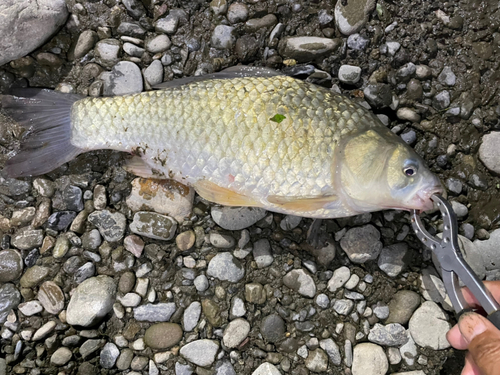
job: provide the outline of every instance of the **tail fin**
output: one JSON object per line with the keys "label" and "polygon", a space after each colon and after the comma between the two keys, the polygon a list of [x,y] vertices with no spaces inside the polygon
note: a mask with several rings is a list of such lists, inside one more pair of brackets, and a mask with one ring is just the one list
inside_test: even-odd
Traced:
{"label": "tail fin", "polygon": [[6,113],[22,126],[28,129],[28,133],[21,145],[21,151],[7,162],[4,171],[10,177],[21,177],[44,174],[51,171],[72,159],[84,151],[72,145],[70,141],[71,133],[71,110],[73,103],[83,98],[82,96],[71,94],[66,94],[55,91],[43,89],[20,89],[15,91],[10,95],[0,96],[1,106]]}

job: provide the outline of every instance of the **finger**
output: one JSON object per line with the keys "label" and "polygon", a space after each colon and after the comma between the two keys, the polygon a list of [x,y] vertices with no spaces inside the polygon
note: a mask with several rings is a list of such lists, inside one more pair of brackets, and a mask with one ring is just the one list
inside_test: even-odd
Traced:
{"label": "finger", "polygon": [[468,344],[463,337],[459,329],[458,325],[455,325],[448,332],[446,337],[448,341],[455,349],[460,350],[466,350],[468,346]]}
{"label": "finger", "polygon": [[[500,281],[484,281],[485,286],[490,292],[495,300],[500,302]],[[472,293],[468,288],[464,287],[462,290],[463,295],[467,303],[472,307],[480,307],[479,303]]]}
{"label": "finger", "polygon": [[497,374],[500,367],[500,331],[490,322],[486,318],[474,313],[466,313],[461,316],[458,323],[460,331],[465,341],[469,343],[468,350],[474,362],[481,371],[479,372],[488,375],[493,374]]}
{"label": "finger", "polygon": [[467,353],[465,360],[464,368],[463,369],[461,375],[482,375],[479,368],[477,366],[474,362],[474,361],[470,353]]}

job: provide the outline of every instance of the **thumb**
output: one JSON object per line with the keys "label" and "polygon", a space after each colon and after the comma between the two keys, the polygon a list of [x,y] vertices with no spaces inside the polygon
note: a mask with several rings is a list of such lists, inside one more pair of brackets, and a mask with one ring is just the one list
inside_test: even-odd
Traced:
{"label": "thumb", "polygon": [[458,324],[461,333],[464,339],[468,344],[468,349],[475,363],[484,375],[492,375],[497,374],[500,367],[500,331],[490,322],[485,318],[475,313],[466,313],[460,317]]}

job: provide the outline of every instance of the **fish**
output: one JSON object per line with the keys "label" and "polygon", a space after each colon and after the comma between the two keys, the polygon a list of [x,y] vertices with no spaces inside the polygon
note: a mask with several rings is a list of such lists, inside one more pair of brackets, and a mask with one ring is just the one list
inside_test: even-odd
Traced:
{"label": "fish", "polygon": [[259,207],[275,212],[319,219],[346,217],[368,212],[390,209],[426,211],[433,208],[431,195],[443,192],[443,187],[437,176],[430,171],[421,157],[388,128],[370,111],[346,97],[320,86],[297,79],[272,69],[253,67],[234,67],[206,76],[185,78],[163,83],[157,89],[136,94],[110,97],[85,97],[44,89],[27,89],[1,97],[2,108],[16,121],[30,130],[22,143],[21,151],[7,162],[4,171],[10,178],[45,174],[85,152],[102,149],[122,151],[133,155],[123,167],[140,178],[171,179],[192,187],[204,199],[221,205]]}

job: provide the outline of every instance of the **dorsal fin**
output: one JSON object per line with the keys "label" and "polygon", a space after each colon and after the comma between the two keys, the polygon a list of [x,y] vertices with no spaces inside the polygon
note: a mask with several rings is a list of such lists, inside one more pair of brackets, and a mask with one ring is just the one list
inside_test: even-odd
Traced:
{"label": "dorsal fin", "polygon": [[282,75],[284,74],[276,70],[264,67],[257,67],[240,65],[227,68],[219,72],[215,73],[198,76],[186,77],[165,82],[154,86],[153,89],[160,89],[175,88],[192,83],[215,79],[227,79],[247,77],[272,77]]}

